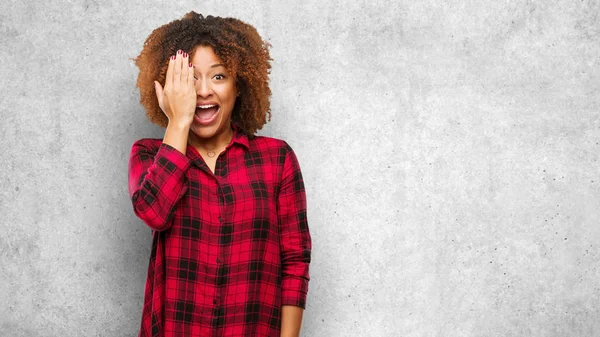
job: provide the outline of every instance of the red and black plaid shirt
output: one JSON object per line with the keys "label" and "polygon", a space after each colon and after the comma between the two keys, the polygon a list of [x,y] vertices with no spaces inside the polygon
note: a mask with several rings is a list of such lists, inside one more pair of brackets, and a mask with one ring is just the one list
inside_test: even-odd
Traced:
{"label": "red and black plaid shirt", "polygon": [[279,337],[281,326],[281,305],[292,305],[304,308],[308,289],[311,240],[308,226],[304,184],[298,161],[291,147],[283,140],[261,136],[250,139],[233,123],[234,135],[231,142],[217,160],[214,175],[210,170],[196,149],[188,144],[185,155],[160,139],[143,138],[133,143],[129,164],[129,190],[134,212],[152,231],[152,243],[139,336],[254,336]]}

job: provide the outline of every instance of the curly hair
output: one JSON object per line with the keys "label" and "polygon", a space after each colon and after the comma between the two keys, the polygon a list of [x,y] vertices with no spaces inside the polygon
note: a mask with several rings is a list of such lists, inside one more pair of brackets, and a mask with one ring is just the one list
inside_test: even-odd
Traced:
{"label": "curly hair", "polygon": [[137,80],[136,86],[140,91],[140,102],[146,110],[146,114],[151,122],[162,127],[168,126],[168,118],[159,107],[153,82],[156,80],[164,86],[169,59],[179,49],[189,54],[191,59],[196,46],[210,46],[236,80],[240,93],[236,100],[232,113],[232,122],[236,123],[242,130],[252,138],[257,130],[261,129],[271,119],[270,102],[271,91],[268,83],[272,59],[269,53],[270,44],[262,39],[254,27],[238,19],[198,14],[191,10],[181,18],[157,28],[146,38],[142,52],[134,60],[140,71]]}

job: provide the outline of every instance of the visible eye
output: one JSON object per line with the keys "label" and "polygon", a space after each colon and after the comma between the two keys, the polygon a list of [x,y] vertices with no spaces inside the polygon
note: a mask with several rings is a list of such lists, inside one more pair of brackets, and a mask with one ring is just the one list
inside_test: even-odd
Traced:
{"label": "visible eye", "polygon": [[[213,77],[220,77],[215,79],[220,80],[221,80],[225,78],[225,75],[223,74],[217,74]],[[198,79],[195,75],[193,78],[194,80],[198,80]]]}

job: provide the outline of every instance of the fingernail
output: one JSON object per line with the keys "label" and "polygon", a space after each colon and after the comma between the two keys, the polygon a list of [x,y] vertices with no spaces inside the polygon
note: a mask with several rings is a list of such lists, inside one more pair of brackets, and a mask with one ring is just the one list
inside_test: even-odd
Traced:
{"label": "fingernail", "polygon": [[187,57],[188,56],[187,53],[184,52],[183,55],[183,57]]}
{"label": "fingernail", "polygon": [[178,54],[182,54],[182,50],[178,50]]}
{"label": "fingernail", "polygon": [[173,60],[177,59],[176,58],[176,55],[174,55],[170,58]]}
{"label": "fingernail", "polygon": [[189,63],[189,67],[192,67],[192,63]]}

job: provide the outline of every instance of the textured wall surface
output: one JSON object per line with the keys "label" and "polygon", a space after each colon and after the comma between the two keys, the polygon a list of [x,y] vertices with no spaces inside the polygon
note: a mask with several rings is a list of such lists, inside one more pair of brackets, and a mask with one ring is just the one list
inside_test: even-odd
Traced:
{"label": "textured wall surface", "polygon": [[306,183],[313,248],[308,302],[303,321],[302,336],[600,336],[600,3],[596,1],[352,1],[307,1],[284,4],[278,1],[3,1],[0,5],[0,132],[3,158],[0,175],[0,336],[137,336],[152,232],[133,213],[127,190],[127,162],[132,142],[142,137],[162,137],[165,131],[147,121],[135,87],[137,68],[128,58],[136,56],[151,30],[192,10],[205,14],[236,17],[253,24],[272,45],[272,120],[259,134],[286,139],[298,154]]}

